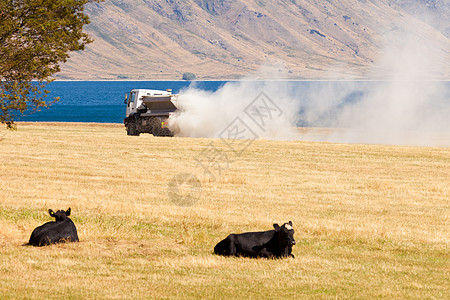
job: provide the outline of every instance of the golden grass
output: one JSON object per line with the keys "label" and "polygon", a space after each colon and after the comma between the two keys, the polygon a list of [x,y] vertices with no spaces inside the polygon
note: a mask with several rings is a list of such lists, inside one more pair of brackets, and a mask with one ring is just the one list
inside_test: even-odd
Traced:
{"label": "golden grass", "polygon": [[[19,124],[17,133],[0,129],[0,298],[57,298],[130,299],[153,298],[426,298],[450,298],[449,214],[450,148],[442,148],[270,141],[257,140],[238,158],[219,140],[180,138],[156,138],[152,136],[128,137],[121,125],[43,124]],[[213,246],[231,232],[270,230],[273,222],[284,222],[293,220],[296,233],[295,259],[273,260],[219,257],[212,254]],[[72,218],[78,229],[80,243],[54,245],[40,248],[24,246],[35,227],[50,220],[47,209],[65,209],[72,207]],[[178,206],[168,198],[168,183],[177,173],[192,173],[202,182],[201,198],[192,206]],[[196,162],[210,143],[234,160],[214,180]]]}

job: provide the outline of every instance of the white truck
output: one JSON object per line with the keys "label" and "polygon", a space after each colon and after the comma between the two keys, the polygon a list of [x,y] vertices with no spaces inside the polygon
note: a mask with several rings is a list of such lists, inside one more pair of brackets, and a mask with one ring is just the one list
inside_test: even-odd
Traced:
{"label": "white truck", "polygon": [[149,133],[155,136],[173,136],[173,134],[168,127],[168,118],[177,110],[176,103],[178,95],[172,94],[172,90],[168,89],[166,91],[145,89],[133,89],[130,93],[125,95],[126,113],[126,118],[124,119],[124,123],[128,135],[137,136],[141,133]]}

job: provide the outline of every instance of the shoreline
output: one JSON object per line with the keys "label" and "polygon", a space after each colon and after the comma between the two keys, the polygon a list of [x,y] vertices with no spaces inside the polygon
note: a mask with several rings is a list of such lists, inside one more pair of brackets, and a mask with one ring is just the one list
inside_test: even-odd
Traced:
{"label": "shoreline", "polygon": [[324,79],[251,79],[244,78],[240,79],[215,79],[193,80],[169,79],[165,80],[159,79],[135,79],[137,80],[129,79],[110,79],[112,80],[104,79],[89,80],[77,79],[53,79],[52,83],[53,82],[191,82],[189,83],[196,82],[449,82],[450,84],[450,79],[434,79],[412,80],[393,80],[371,79],[340,79],[336,78]]}
{"label": "shoreline", "polygon": [[[368,134],[367,130],[350,128],[306,127],[295,127],[299,134],[299,138],[290,141],[302,141],[326,143],[364,145],[382,145],[387,146],[410,147],[448,148],[450,148],[450,131],[408,131],[398,132],[389,139],[379,139],[369,136],[369,138],[363,138]],[[118,128],[125,128],[123,123],[80,122],[64,122],[32,121],[21,121],[15,122],[20,130],[20,126],[30,126],[69,127],[81,127]]]}

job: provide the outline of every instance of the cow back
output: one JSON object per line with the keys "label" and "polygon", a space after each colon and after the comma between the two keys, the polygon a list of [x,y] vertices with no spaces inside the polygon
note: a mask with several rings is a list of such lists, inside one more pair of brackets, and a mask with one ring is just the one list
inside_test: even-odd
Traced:
{"label": "cow back", "polygon": [[239,234],[231,234],[215,246],[214,251],[217,255],[234,256],[261,257],[273,258],[290,257],[294,257],[292,254],[292,247],[295,243],[293,236],[294,232],[292,226],[292,222],[290,221],[281,226],[274,224],[274,230],[255,232],[247,232]]}
{"label": "cow back", "polygon": [[29,241],[29,245],[38,246],[43,246],[55,243],[68,241],[73,242],[77,242],[79,241],[76,228],[74,223],[68,218],[64,220],[59,222],[48,222],[36,228],[32,233]]}

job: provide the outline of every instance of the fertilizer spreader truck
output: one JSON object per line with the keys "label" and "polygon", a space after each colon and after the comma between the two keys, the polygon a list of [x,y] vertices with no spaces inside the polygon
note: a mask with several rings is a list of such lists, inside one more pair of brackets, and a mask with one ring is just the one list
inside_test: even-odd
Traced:
{"label": "fertilizer spreader truck", "polygon": [[173,136],[173,134],[168,127],[168,118],[177,110],[176,103],[177,95],[172,93],[170,89],[163,91],[159,90],[133,89],[130,93],[125,95],[125,104],[127,104],[126,115],[124,122],[128,135],[132,135],[137,136],[141,133],[149,133],[155,136]]}

